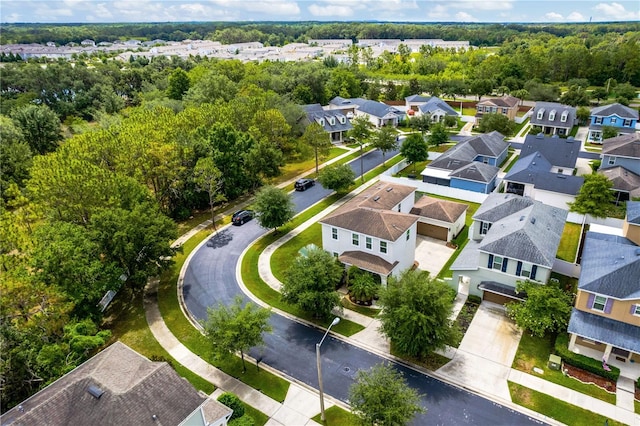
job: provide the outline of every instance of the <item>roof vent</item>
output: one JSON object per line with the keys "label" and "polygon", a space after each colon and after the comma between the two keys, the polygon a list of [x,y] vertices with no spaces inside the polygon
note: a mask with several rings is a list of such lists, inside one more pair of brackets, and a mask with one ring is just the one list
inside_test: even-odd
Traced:
{"label": "roof vent", "polygon": [[380,198],[380,196],[376,196],[372,199],[377,202]]}
{"label": "roof vent", "polygon": [[385,190],[388,192],[392,191],[393,189],[393,187],[389,187]]}
{"label": "roof vent", "polygon": [[525,217],[523,214],[522,217],[521,215],[519,221],[523,221]]}
{"label": "roof vent", "polygon": [[574,138],[573,136],[569,136],[568,138],[567,136],[566,142],[569,143],[573,143],[575,139]]}
{"label": "roof vent", "polygon": [[544,137],[543,133],[539,133],[536,135],[536,139],[544,139]]}
{"label": "roof vent", "polygon": [[530,221],[532,223],[530,224],[535,224],[536,222],[536,218],[534,217],[532,217]]}
{"label": "roof vent", "polygon": [[559,135],[558,134],[554,134],[553,136],[552,134],[552,138],[557,139],[559,138]]}
{"label": "roof vent", "polygon": [[98,387],[93,385],[90,385],[87,390],[88,393],[92,396],[97,399],[100,399],[101,397],[104,393],[104,391]]}

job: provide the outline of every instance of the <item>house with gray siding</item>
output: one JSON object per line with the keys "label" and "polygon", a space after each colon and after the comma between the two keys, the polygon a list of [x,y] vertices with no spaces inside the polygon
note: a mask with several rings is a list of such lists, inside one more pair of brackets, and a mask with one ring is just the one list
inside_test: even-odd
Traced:
{"label": "house with gray siding", "polygon": [[530,121],[531,125],[540,128],[542,133],[546,135],[556,135],[565,136],[571,133],[573,126],[577,124],[577,111],[575,107],[551,102],[536,102]]}
{"label": "house with gray siding", "polygon": [[333,144],[338,144],[344,142],[348,131],[353,128],[346,116],[339,110],[326,110],[319,104],[309,104],[309,105],[302,106],[306,113],[306,119],[307,123],[315,122],[322,126]]}

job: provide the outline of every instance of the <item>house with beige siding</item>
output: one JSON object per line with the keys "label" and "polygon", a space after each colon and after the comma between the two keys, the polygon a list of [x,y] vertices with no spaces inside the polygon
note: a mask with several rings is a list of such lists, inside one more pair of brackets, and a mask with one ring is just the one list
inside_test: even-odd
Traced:
{"label": "house with beige siding", "polygon": [[583,250],[577,296],[568,327],[570,337],[569,350],[609,362],[612,355],[619,362],[640,362],[640,202],[628,202],[626,217],[623,226],[623,236],[611,235],[593,232],[587,232]]}

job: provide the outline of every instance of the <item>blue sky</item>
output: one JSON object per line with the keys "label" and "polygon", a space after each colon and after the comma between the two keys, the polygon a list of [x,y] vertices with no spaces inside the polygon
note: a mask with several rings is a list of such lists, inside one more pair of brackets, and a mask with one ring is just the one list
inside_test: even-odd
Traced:
{"label": "blue sky", "polygon": [[184,21],[263,21],[267,20],[286,21],[314,20],[323,21],[358,21],[363,20],[431,22],[553,22],[636,21],[640,20],[640,2],[636,0],[601,1],[581,0],[554,1],[550,0],[451,0],[447,1],[429,0],[16,0],[2,0],[0,6],[0,22],[46,22],[57,23],[80,22],[151,22]]}

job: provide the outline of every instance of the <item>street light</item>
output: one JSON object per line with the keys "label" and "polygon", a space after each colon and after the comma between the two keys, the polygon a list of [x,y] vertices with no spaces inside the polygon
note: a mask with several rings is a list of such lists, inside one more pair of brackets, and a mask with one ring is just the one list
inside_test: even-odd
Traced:
{"label": "street light", "polygon": [[324,422],[326,421],[325,415],[323,386],[321,365],[320,348],[323,342],[332,326],[334,326],[340,322],[340,317],[335,317],[332,322],[327,329],[323,337],[320,342],[316,344],[316,349],[317,367],[319,387],[320,402],[321,414],[321,421]]}

